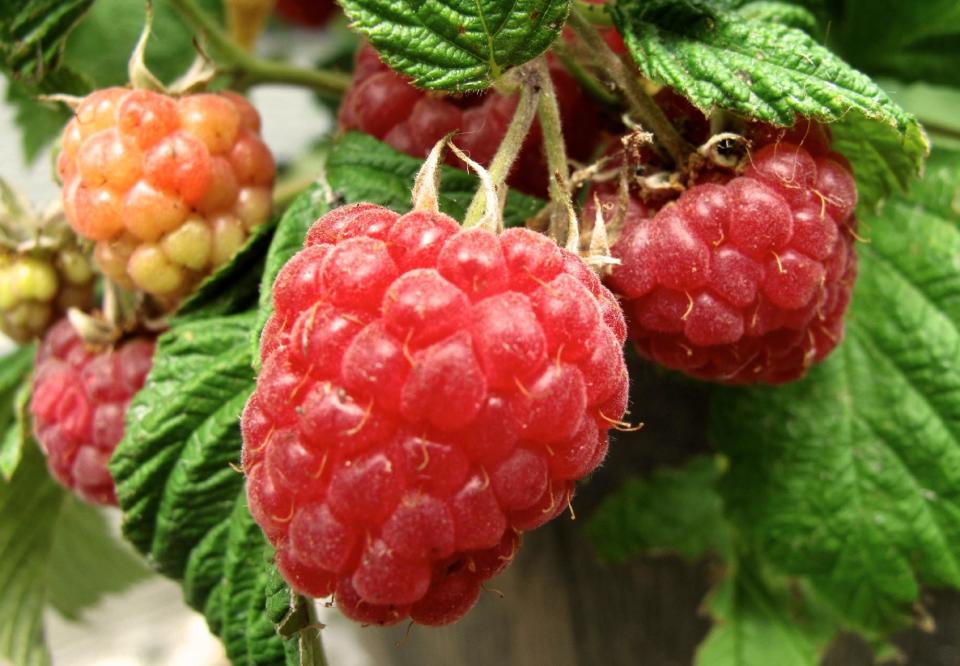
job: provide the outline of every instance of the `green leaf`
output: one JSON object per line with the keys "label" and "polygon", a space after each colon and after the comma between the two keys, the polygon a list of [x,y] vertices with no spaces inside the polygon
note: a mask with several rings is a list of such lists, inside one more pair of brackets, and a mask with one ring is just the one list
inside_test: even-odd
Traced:
{"label": "green leaf", "polygon": [[729,527],[723,513],[723,503],[716,486],[722,473],[717,460],[701,457],[678,469],[660,469],[647,479],[631,479],[616,491],[606,497],[589,522],[590,534],[598,554],[603,560],[622,561],[646,551],[675,552],[689,559],[696,559],[712,551],[724,554],[730,547]]}
{"label": "green leaf", "polygon": [[281,268],[303,245],[303,241],[310,226],[329,209],[319,186],[312,186],[297,197],[285,212],[278,225],[274,234],[266,257],[265,266],[260,279],[259,308],[256,325],[252,330],[251,343],[252,356],[255,369],[260,367],[259,349],[260,334],[273,310],[272,303],[272,285]]}
{"label": "green leaf", "polygon": [[960,307],[960,152],[936,151],[923,180],[915,185],[910,196],[891,199],[880,216],[864,219],[861,231],[869,235],[870,243],[859,243],[860,271],[843,345],[803,381],[779,388],[721,391],[712,404],[712,434],[720,449],[730,457],[730,471],[722,489],[728,506],[745,538],[754,543],[764,557],[788,574],[807,576],[818,592],[851,622],[865,628],[886,629],[905,622],[922,584],[960,588]]}
{"label": "green leaf", "polygon": [[755,3],[734,11],[722,0],[630,0],[616,4],[611,10],[633,58],[645,76],[674,88],[707,114],[720,108],[777,125],[792,125],[798,115],[833,123],[859,179],[867,183],[860,200],[867,205],[896,188],[902,188],[919,172],[928,146],[917,120],[894,104],[882,89],[862,73],[856,71],[802,30],[771,19],[772,14],[757,15]]}
{"label": "green leaf", "polygon": [[946,139],[960,142],[960,115],[956,111],[960,106],[960,88],[952,88],[921,83],[907,84],[892,80],[881,80],[881,83],[895,101],[909,112],[917,116],[935,144]]}
{"label": "green leaf", "polygon": [[139,557],[113,534],[104,511],[70,496],[66,496],[60,511],[48,568],[48,602],[67,619],[79,620],[84,609],[94,606],[107,594],[120,592],[150,576],[150,571]]}
{"label": "green leaf", "polygon": [[24,446],[30,435],[27,429],[29,421],[25,417],[29,395],[29,383],[25,380],[33,366],[34,348],[33,345],[17,349],[0,360],[0,475],[4,480],[9,481],[19,463]]}
{"label": "green leaf", "polygon": [[837,627],[828,614],[815,607],[801,588],[780,577],[775,577],[764,571],[760,563],[751,558],[736,563],[708,597],[706,607],[714,621],[714,626],[696,652],[694,666],[818,666],[822,652],[836,632]]}
{"label": "green leaf", "polygon": [[905,134],[899,135],[886,126],[857,115],[852,115],[842,121],[831,126],[834,139],[833,148],[850,159],[856,176],[859,199],[858,215],[869,215],[874,204],[892,192],[903,189],[913,175],[918,173],[929,148],[928,140],[922,128],[916,123],[910,125]]}
{"label": "green leaf", "polygon": [[233,664],[271,664],[296,663],[299,655],[274,631],[268,631],[264,619],[268,595],[266,585],[273,567],[270,549],[246,507],[240,460],[242,442],[239,426],[240,413],[254,385],[249,338],[257,313],[252,311],[232,315],[174,321],[172,329],[160,337],[151,372],[145,386],[132,401],[127,417],[126,432],[110,463],[123,515],[123,534],[165,574],[182,582],[187,603],[205,615],[212,632],[220,636]]}
{"label": "green leaf", "polygon": [[240,464],[241,442],[238,421],[242,407],[255,384],[245,343],[253,317],[251,312],[238,315],[200,320],[177,325],[160,337],[152,368],[145,387],[135,396],[128,411],[126,431],[109,464],[117,486],[118,499],[124,511],[123,528],[125,536],[141,551],[149,555],[163,574],[180,578],[190,551],[197,541],[232,510],[243,483],[243,476],[230,466]]}
{"label": "green leaf", "polygon": [[27,0],[20,2],[5,3],[0,9],[0,54],[3,60],[3,69],[13,78],[38,88],[45,88],[44,80],[58,69],[61,63],[65,41],[69,33],[93,4],[93,0]]}
{"label": "green leaf", "polygon": [[904,2],[900,0],[846,0],[843,4],[842,17],[832,22],[832,40],[855,65],[871,73],[892,76],[909,81],[922,81],[960,86],[960,5],[954,0],[925,0],[921,2]]}
{"label": "green leaf", "polygon": [[[146,2],[137,0],[97,0],[83,19],[69,35],[63,57],[72,67],[88,76],[96,88],[127,84],[127,62],[144,27]],[[193,35],[169,0],[153,0],[154,17],[151,34],[146,51],[146,63],[149,69],[163,81],[171,81],[185,72],[197,55],[193,42]],[[218,15],[221,2],[217,0],[203,0],[199,3],[208,12]]]}
{"label": "green leaf", "polygon": [[72,114],[65,105],[41,102],[36,100],[21,83],[11,80],[7,86],[6,101],[15,111],[14,119],[16,125],[20,130],[20,141],[23,154],[27,163],[32,163],[41,153],[60,133]]}
{"label": "green leaf", "polygon": [[776,23],[800,29],[814,37],[820,38],[822,32],[816,16],[806,8],[791,2],[784,2],[769,0],[757,0],[759,1],[745,3],[739,9],[740,14],[744,19]]}
{"label": "green leaf", "polygon": [[9,483],[0,482],[0,656],[19,666],[44,666],[50,663],[43,630],[43,615],[46,593],[45,579],[59,510],[65,493],[48,476],[44,457],[36,445],[31,445],[24,450],[21,462]]}
{"label": "green leaf", "polygon": [[525,63],[542,53],[558,37],[569,12],[570,0],[342,0],[342,4],[354,27],[364,34],[391,67],[411,77],[416,85],[424,88],[463,91],[487,88],[508,68]]}

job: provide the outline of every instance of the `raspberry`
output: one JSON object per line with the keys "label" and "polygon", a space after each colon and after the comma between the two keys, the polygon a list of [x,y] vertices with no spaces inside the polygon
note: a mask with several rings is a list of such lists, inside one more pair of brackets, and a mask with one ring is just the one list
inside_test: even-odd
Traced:
{"label": "raspberry", "polygon": [[457,620],[475,603],[482,581],[498,573],[513,557],[521,531],[540,526],[566,509],[576,481],[598,467],[606,451],[608,429],[620,419],[626,407],[627,375],[621,349],[625,327],[616,302],[582,260],[532,231],[514,228],[499,235],[477,228],[464,230],[444,214],[415,211],[401,216],[373,204],[359,204],[330,211],[310,229],[304,248],[287,263],[274,284],[274,313],[261,339],[263,368],[242,419],[244,464],[250,510],[278,551],[278,562],[287,580],[299,591],[319,598],[333,593],[343,613],[361,622],[391,624],[407,618],[434,626]]}
{"label": "raspberry", "polygon": [[148,336],[131,338],[111,349],[99,351],[88,346],[79,336],[67,319],[61,319],[48,332],[37,352],[31,404],[35,437],[46,454],[49,468],[56,479],[88,502],[116,505],[114,485],[107,466],[111,454],[123,436],[125,415],[130,400],[143,386],[152,364],[154,340]]}
{"label": "raspberry", "polygon": [[84,309],[92,304],[94,276],[93,268],[88,259],[77,249],[65,248],[52,255],[42,250],[20,253],[0,249],[0,331],[19,342],[24,343],[41,336],[54,321],[72,307]]}
{"label": "raspberry", "polygon": [[58,172],[64,184],[63,201],[68,221],[77,233],[96,242],[95,259],[107,277],[128,289],[136,288],[174,302],[240,248],[253,228],[267,220],[271,211],[271,194],[275,168],[272,156],[260,138],[260,117],[250,103],[236,93],[198,94],[176,98],[148,91],[111,88],[94,92],[81,102],[63,134]]}
{"label": "raspberry", "polygon": [[856,184],[847,161],[831,151],[828,131],[817,123],[806,121],[787,131],[756,124],[747,130],[755,145],[747,168],[740,177],[712,173],[647,219],[631,213],[612,252],[623,264],[614,269],[608,283],[622,298],[632,337],[643,356],[696,377],[733,384],[780,383],[800,378],[813,363],[823,360],[843,338],[845,314],[856,273],[853,214],[857,198]]}
{"label": "raspberry", "polygon": [[[353,82],[341,106],[339,120],[342,129],[360,131],[373,135],[400,151],[422,159],[442,137],[454,131],[460,132],[456,142],[472,159],[483,164],[489,163],[505,133],[517,104],[517,96],[507,97],[492,91],[479,94],[439,96],[416,88],[381,62],[371,45],[365,44],[358,50]],[[597,108],[561,66],[551,61],[550,68],[564,125],[576,124],[576,131],[566,133],[569,155],[574,159],[585,160],[590,157],[599,137],[599,116]],[[542,137],[539,126],[535,124],[526,141],[508,180],[510,185],[526,193],[542,196],[546,193],[548,170],[542,148]],[[462,168],[464,164],[451,154],[447,159],[448,163]]]}
{"label": "raspberry", "polygon": [[289,22],[309,27],[320,27],[326,24],[335,13],[337,9],[336,3],[332,0],[277,0],[275,10],[278,16]]}

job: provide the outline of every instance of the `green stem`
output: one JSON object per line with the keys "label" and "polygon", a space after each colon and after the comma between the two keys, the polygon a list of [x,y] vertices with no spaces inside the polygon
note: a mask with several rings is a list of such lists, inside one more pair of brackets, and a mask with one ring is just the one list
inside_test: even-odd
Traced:
{"label": "green stem", "polygon": [[667,152],[679,168],[686,167],[687,157],[693,152],[693,148],[677,131],[663,112],[641,87],[638,77],[628,69],[624,62],[609,46],[578,7],[574,7],[570,13],[569,24],[576,34],[585,42],[597,65],[609,73],[613,81],[625,96],[631,115],[654,134],[657,141]]}
{"label": "green stem", "polygon": [[[530,70],[524,71],[524,81],[521,87],[517,107],[505,134],[488,168],[494,186],[499,190],[505,181],[535,118],[540,94],[540,84],[537,80],[538,76],[529,76]],[[486,199],[482,186],[475,195],[467,211],[463,223],[466,228],[472,226],[483,216]]]}
{"label": "green stem", "polygon": [[351,76],[343,73],[323,70],[313,70],[296,67],[283,62],[260,59],[245,50],[225,33],[215,19],[198,7],[195,0],[170,0],[172,4],[192,27],[207,40],[220,56],[218,64],[224,65],[226,70],[238,74],[247,85],[274,83],[288,84],[306,87],[325,93],[341,94],[347,90],[351,81]]}
{"label": "green stem", "polygon": [[583,67],[571,53],[561,39],[554,43],[551,50],[566,70],[592,98],[607,107],[617,107],[621,101],[620,97],[608,90],[606,86]]}
{"label": "green stem", "polygon": [[[541,57],[534,62],[540,78],[541,91],[538,104],[538,114],[549,171],[549,191],[554,210],[552,219],[559,221],[561,217],[569,221],[568,213],[573,209],[569,173],[569,165],[566,152],[561,119],[555,91],[545,59]],[[561,240],[559,224],[555,222],[552,226],[551,232],[557,240]],[[566,238],[571,233],[572,229],[564,229]]]}
{"label": "green stem", "polygon": [[606,10],[606,3],[599,4],[582,0],[575,0],[573,6],[583,14],[583,16],[589,20],[591,24],[604,27],[613,27],[613,21],[610,15]]}
{"label": "green stem", "polygon": [[309,625],[301,630],[300,639],[300,663],[309,666],[328,666],[328,662],[326,657],[314,600],[303,598],[306,607]]}

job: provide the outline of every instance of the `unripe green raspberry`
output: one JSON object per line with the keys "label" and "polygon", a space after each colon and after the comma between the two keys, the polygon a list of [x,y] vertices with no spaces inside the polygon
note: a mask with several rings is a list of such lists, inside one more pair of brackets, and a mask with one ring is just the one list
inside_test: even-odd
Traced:
{"label": "unripe green raspberry", "polygon": [[50,264],[28,257],[23,257],[15,263],[12,273],[12,281],[14,290],[19,300],[24,301],[28,300],[45,301],[51,300],[57,292],[58,280],[56,271]]}
{"label": "unripe green raspberry", "polygon": [[89,260],[76,248],[69,247],[56,251],[45,248],[33,248],[28,253],[18,253],[11,250],[0,250],[0,332],[21,343],[25,343],[42,335],[55,319],[60,317],[71,307],[86,309],[92,304],[94,274]]}

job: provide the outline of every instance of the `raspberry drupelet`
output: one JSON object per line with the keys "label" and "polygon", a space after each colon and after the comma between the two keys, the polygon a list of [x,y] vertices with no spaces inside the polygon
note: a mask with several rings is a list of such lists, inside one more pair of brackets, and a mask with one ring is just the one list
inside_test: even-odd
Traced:
{"label": "raspberry drupelet", "polygon": [[275,167],[271,153],[260,138],[260,115],[244,97],[231,92],[174,97],[154,92],[115,87],[93,92],[79,104],[63,135],[57,171],[63,183],[63,202],[68,221],[78,234],[96,242],[95,259],[102,271],[119,285],[176,301],[203,277],[234,255],[254,228],[269,219]]}
{"label": "raspberry drupelet", "polygon": [[250,510],[277,550],[279,568],[294,588],[317,599],[332,594],[342,613],[363,623],[392,624],[408,617],[421,624],[440,625],[459,619],[476,602],[481,583],[507,566],[519,544],[520,532],[542,525],[567,509],[576,481],[595,469],[605,457],[609,427],[619,425],[627,403],[627,376],[621,348],[626,329],[618,304],[582,259],[528,229],[510,229],[499,235],[480,228],[463,229],[447,215],[419,210],[401,216],[374,204],[357,204],[330,211],[310,229],[303,249],[286,264],[273,286],[274,312],[261,338],[262,371],[242,418],[244,466]]}
{"label": "raspberry drupelet", "polygon": [[633,339],[643,356],[696,377],[735,384],[788,382],[802,377],[812,364],[823,360],[844,337],[844,318],[856,276],[855,229],[856,184],[848,162],[830,149],[829,131],[815,122],[803,121],[787,131],[757,124],[747,130],[754,143],[747,167],[740,176],[711,174],[710,181],[694,185],[646,220],[641,212],[630,215],[611,253],[622,261],[609,278],[610,287],[621,297]]}
{"label": "raspberry drupelet", "polygon": [[30,408],[34,425],[34,435],[47,457],[48,465],[54,477],[86,501],[100,504],[117,505],[114,484],[107,467],[110,456],[123,436],[125,415],[130,401],[143,386],[152,364],[155,343],[153,337],[133,337],[109,349],[101,350],[89,347],[65,317],[51,328],[38,349]]}

